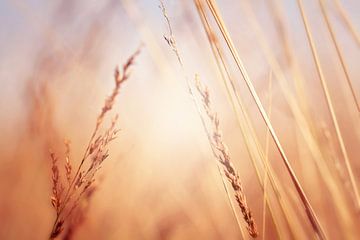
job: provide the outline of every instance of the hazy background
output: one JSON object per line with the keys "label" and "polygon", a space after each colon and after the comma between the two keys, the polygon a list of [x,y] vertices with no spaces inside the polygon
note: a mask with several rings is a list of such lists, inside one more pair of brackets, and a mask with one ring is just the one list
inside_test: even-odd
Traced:
{"label": "hazy background", "polygon": [[[102,180],[91,204],[87,220],[77,234],[75,239],[239,239],[240,234],[232,214],[204,132],[195,108],[187,92],[184,78],[173,54],[162,37],[168,30],[156,0],[57,1],[30,1],[6,0],[0,2],[0,138],[0,239],[47,239],[55,215],[50,203],[51,187],[51,163],[48,155],[49,149],[64,152],[63,139],[71,139],[73,161],[79,161],[104,100],[113,87],[113,72],[116,65],[124,63],[126,59],[141,44],[145,44],[128,80],[122,89],[114,110],[119,114],[120,137],[112,143],[110,156],[99,175]],[[339,239],[341,233],[334,227],[336,219],[329,210],[331,197],[322,187],[310,155],[280,88],[274,78],[271,94],[268,90],[269,67],[239,1],[223,0],[218,3],[246,67],[264,105],[268,106],[269,94],[273,97],[272,121],[283,145],[325,229],[333,239]],[[219,113],[225,140],[242,179],[249,204],[261,230],[262,194],[233,113],[219,81],[219,75],[193,1],[165,1],[175,36],[189,76],[198,73],[203,81],[208,84],[214,100],[214,107]],[[360,177],[359,118],[330,38],[320,13],[318,2],[306,0],[305,5],[337,114],[357,181]],[[305,92],[308,98],[310,111],[321,134],[318,138],[325,143],[326,133],[334,140],[335,135],[295,0],[273,0],[278,2],[285,17],[284,25],[304,76]],[[327,1],[332,22],[341,46],[356,92],[360,96],[360,49],[339,17],[332,1]],[[287,74],[283,48],[268,1],[249,1],[266,35],[267,40]],[[243,81],[233,64],[232,71],[238,83],[238,89],[256,127],[257,134],[265,146],[266,129]],[[360,2],[355,0],[341,0],[355,27],[360,30]],[[272,164],[282,181],[289,181],[275,147],[271,143],[269,156]],[[332,156],[341,160],[338,144],[335,139],[330,147]],[[273,224],[269,221],[267,231],[268,239],[275,238]],[[289,195],[295,192],[288,183]],[[305,222],[303,228],[309,230],[309,224]],[[360,224],[357,217],[353,225]],[[294,196],[294,206],[299,202]]]}

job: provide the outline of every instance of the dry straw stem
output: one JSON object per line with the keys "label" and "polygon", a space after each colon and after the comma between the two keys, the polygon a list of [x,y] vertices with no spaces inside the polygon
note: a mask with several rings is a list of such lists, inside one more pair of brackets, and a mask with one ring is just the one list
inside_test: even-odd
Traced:
{"label": "dry straw stem", "polygon": [[358,188],[354,174],[350,162],[341,131],[339,125],[335,111],[330,94],[326,80],[324,76],[322,68],[320,64],[320,60],[318,55],[313,37],[309,27],[308,19],[304,11],[304,8],[302,0],[297,0],[298,5],[304,25],[306,32],[307,39],[310,46],[313,59],[315,63],[318,76],[321,82],[322,87],[324,95],[325,95],[326,101],[331,117],[339,143],[342,155],[343,155],[346,168],[349,176],[353,191],[356,209],[358,211],[360,211],[360,196]]}
{"label": "dry straw stem", "polygon": [[256,39],[259,43],[272,69],[282,91],[299,126],[299,130],[300,130],[310,151],[314,158],[314,161],[318,169],[321,176],[333,197],[332,201],[336,205],[335,209],[340,217],[338,222],[345,229],[345,234],[348,236],[351,230],[353,224],[345,197],[344,190],[340,182],[334,177],[329,168],[328,163],[324,158],[324,154],[320,151],[323,149],[323,145],[319,143],[316,136],[312,130],[311,125],[312,125],[306,117],[304,117],[296,101],[289,90],[286,78],[277,60],[267,42],[266,38],[261,30],[260,24],[257,22],[253,12],[247,4],[243,4],[246,10],[247,18],[249,21],[253,30],[256,35]]}
{"label": "dry straw stem", "polygon": [[111,123],[104,133],[98,133],[108,112],[112,109],[121,87],[124,82],[129,78],[130,68],[134,63],[135,59],[140,52],[140,47],[134,54],[129,57],[127,61],[123,66],[121,73],[117,66],[114,74],[115,86],[110,96],[106,99],[101,111],[97,118],[96,123],[83,157],[74,175],[72,177],[72,164],[70,160],[70,142],[64,142],[66,147],[64,169],[68,184],[68,188],[64,188],[57,162],[57,158],[54,153],[51,153],[52,165],[52,175],[53,189],[52,204],[56,211],[56,217],[50,235],[49,239],[54,239],[62,233],[67,223],[67,231],[71,231],[72,225],[68,222],[74,211],[79,211],[82,202],[87,201],[91,196],[94,190],[93,185],[97,171],[101,168],[103,161],[108,158],[108,144],[115,139],[118,131],[115,127],[118,117],[113,118]]}
{"label": "dry straw stem", "polygon": [[[268,196],[267,197],[267,192],[268,174],[269,169],[266,166],[264,173],[263,186],[264,190],[263,203],[263,217],[262,221],[263,221],[262,227],[263,225],[262,233],[263,239],[265,239],[266,227],[266,204]],[[270,72],[269,82],[268,91],[269,98],[268,109],[268,113],[269,119],[271,119],[272,109],[272,72]],[[266,132],[265,147],[265,160],[268,164],[269,162],[269,148],[270,134],[268,128]]]}
{"label": "dry straw stem", "polygon": [[306,211],[307,215],[316,234],[320,239],[326,239],[325,234],[322,229],[318,220],[307,198],[299,181],[296,176],[294,171],[285,153],[277,136],[267,115],[265,110],[262,105],[260,100],[252,83],[241,60],[233,43],[217,8],[215,1],[211,0],[207,0],[207,4],[213,15],[224,38],[238,67],[245,81],[250,92],[253,97],[260,112],[262,117],[266,124],[275,143],[277,148],[288,171],[297,191]]}
{"label": "dry straw stem", "polygon": [[209,140],[214,156],[222,166],[224,172],[234,191],[236,200],[240,208],[244,218],[247,224],[247,229],[250,235],[255,239],[258,235],[258,234],[254,219],[253,219],[251,211],[247,204],[246,199],[240,179],[238,174],[234,167],[226,145],[225,144],[222,138],[222,134],[220,130],[220,122],[217,114],[212,109],[210,95],[207,87],[204,87],[201,83],[198,77],[196,75],[195,80],[195,86],[200,97],[203,109],[207,116],[210,123],[210,130],[205,126],[206,130],[209,134],[208,135]]}
{"label": "dry straw stem", "polygon": [[325,1],[323,0],[319,0],[322,15],[323,15],[326,25],[328,29],[337,54],[342,68],[348,85],[350,89],[352,97],[356,106],[358,113],[360,113],[360,104],[358,99],[349,74],[343,55],[341,50],[335,33],[332,25],[331,25],[327,10],[325,5]]}

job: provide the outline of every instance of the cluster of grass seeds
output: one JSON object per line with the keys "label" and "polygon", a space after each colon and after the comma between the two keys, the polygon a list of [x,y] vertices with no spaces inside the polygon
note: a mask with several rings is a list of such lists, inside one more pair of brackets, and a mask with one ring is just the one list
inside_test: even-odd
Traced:
{"label": "cluster of grass seeds", "polygon": [[[94,187],[95,176],[102,164],[109,156],[109,145],[117,136],[118,131],[115,127],[118,119],[117,115],[113,118],[109,127],[104,132],[100,132],[105,118],[112,109],[121,87],[126,80],[128,80],[130,68],[134,63],[135,59],[140,52],[140,48],[134,54],[129,57],[127,61],[123,66],[121,71],[117,66],[114,74],[115,86],[110,96],[106,99],[101,111],[97,118],[96,123],[88,144],[79,165],[74,173],[70,155],[70,143],[66,141],[65,161],[61,170],[58,163],[58,158],[55,153],[51,152],[50,156],[52,161],[52,194],[51,201],[56,213],[56,217],[50,234],[49,239],[54,239],[64,232],[64,239],[70,239],[75,231],[84,220],[88,204],[96,188]],[[61,176],[62,169],[65,173],[65,179]]]}
{"label": "cluster of grass seeds", "polygon": [[200,95],[201,102],[202,107],[206,114],[210,123],[210,130],[206,129],[211,147],[214,155],[218,162],[222,165],[225,175],[230,183],[235,194],[235,198],[237,203],[241,210],[243,217],[247,224],[247,229],[249,234],[254,238],[258,237],[258,233],[256,225],[252,215],[252,213],[248,206],[240,178],[233,164],[227,147],[223,140],[222,134],[220,128],[220,121],[217,113],[213,111],[211,104],[210,94],[208,88],[203,85],[197,76],[195,78],[195,84],[199,97]]}

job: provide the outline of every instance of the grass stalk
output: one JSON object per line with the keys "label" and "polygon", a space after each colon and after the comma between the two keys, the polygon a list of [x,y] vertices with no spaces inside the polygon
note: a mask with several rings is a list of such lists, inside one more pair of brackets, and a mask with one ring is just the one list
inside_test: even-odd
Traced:
{"label": "grass stalk", "polygon": [[[263,225],[262,234],[264,240],[265,240],[266,226],[266,207],[267,197],[268,199],[267,193],[268,175],[267,173],[269,169],[265,168],[265,171],[263,179],[264,185],[263,207],[263,216],[262,220],[263,222],[262,227]],[[271,120],[272,110],[272,72],[270,72],[268,88],[268,115],[270,120]],[[268,164],[269,162],[269,143],[270,139],[269,132],[268,128],[266,132],[265,143],[265,160]]]}

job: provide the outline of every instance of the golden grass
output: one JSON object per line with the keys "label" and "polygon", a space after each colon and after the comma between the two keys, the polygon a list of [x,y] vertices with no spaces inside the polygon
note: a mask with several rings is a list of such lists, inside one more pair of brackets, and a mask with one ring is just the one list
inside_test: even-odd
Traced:
{"label": "golden grass", "polygon": [[265,122],[276,145],[293,183],[294,184],[304,206],[307,215],[316,233],[320,239],[326,239],[325,234],[322,228],[306,195],[288,159],[269,119],[266,112],[263,107],[261,102],[251,81],[231,39],[215,3],[215,1],[208,0],[207,3],[217,23],[226,42],[246,84],[251,94],[254,99],[263,119]]}
{"label": "golden grass", "polygon": [[[344,189],[341,184],[331,171],[331,167],[326,159],[328,150],[323,147],[319,141],[318,137],[319,133],[315,128],[308,113],[304,114],[300,106],[305,106],[303,107],[307,112],[306,102],[302,98],[299,104],[289,91],[289,87],[285,75],[281,69],[280,65],[267,43],[263,33],[250,8],[246,5],[244,5],[250,23],[257,38],[256,39],[259,43],[277,79],[285,98],[287,101],[298,125],[301,133],[314,159],[314,163],[316,164],[320,174],[323,179],[326,179],[325,184],[336,200],[333,201],[337,208],[335,208],[342,220],[339,220],[339,224],[343,225],[344,229],[348,229],[351,224],[349,220],[349,211],[346,200],[345,201]],[[301,86],[302,77],[295,75],[295,82],[299,82],[298,85]],[[301,92],[299,96],[306,97]],[[349,231],[345,230],[346,235]],[[296,70],[294,74],[298,73]],[[348,223],[344,223],[345,220]]]}
{"label": "golden grass", "polygon": [[[280,205],[281,211],[284,215],[288,223],[293,224],[295,215],[293,216],[291,222],[288,214],[289,210],[284,210],[289,208],[288,204],[283,199],[285,195],[280,193],[278,181],[273,170],[269,165],[268,160],[264,153],[264,151],[260,145],[259,140],[254,130],[254,127],[250,120],[247,112],[236,88],[232,76],[231,76],[224,57],[218,40],[207,18],[204,10],[201,1],[196,0],[195,3],[197,7],[200,18],[207,34],[207,37],[211,47],[213,55],[216,61],[217,66],[221,74],[221,78],[226,90],[226,95],[236,116],[236,119],[239,127],[252,163],[255,169],[259,183],[263,189],[264,197],[266,195],[266,185],[263,176],[268,175],[270,176],[272,189],[276,192],[275,197]],[[286,238],[284,236],[287,226],[280,226],[284,224],[279,221],[280,217],[275,217],[275,207],[273,202],[272,205],[266,197],[264,198],[265,209],[268,205],[270,211],[271,217],[274,222],[277,234],[282,238]],[[292,235],[294,237],[294,230],[291,229]],[[260,174],[262,169],[265,174]],[[257,161],[260,157],[260,163]]]}

